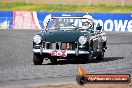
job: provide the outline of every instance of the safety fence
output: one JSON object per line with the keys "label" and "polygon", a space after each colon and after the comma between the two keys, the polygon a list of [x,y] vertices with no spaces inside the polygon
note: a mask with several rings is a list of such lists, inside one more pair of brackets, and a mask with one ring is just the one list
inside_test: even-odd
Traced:
{"label": "safety fence", "polygon": [[82,13],[66,12],[40,12],[24,11],[0,11],[0,29],[32,29],[43,30],[44,28],[43,22],[44,22],[45,17],[50,14],[55,17],[55,16],[59,17],[58,16],[68,15],[73,16],[80,16],[89,15],[93,17],[95,21],[97,27],[98,26],[102,26],[102,31],[117,31],[128,32],[132,32],[132,13]]}

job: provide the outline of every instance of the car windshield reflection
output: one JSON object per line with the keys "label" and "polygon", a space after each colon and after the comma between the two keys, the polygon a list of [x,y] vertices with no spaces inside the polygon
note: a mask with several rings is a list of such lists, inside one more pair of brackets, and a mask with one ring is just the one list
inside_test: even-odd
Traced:
{"label": "car windshield reflection", "polygon": [[54,31],[57,30],[55,31],[60,30],[78,30],[83,31],[94,30],[94,24],[91,20],[84,18],[85,19],[81,18],[80,19],[70,18],[53,18],[51,19],[50,19],[49,23],[48,21],[47,29],[51,31],[54,30]]}

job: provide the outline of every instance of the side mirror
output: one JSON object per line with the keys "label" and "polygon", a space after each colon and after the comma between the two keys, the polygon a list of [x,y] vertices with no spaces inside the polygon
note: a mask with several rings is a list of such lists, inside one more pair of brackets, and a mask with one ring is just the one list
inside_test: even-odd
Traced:
{"label": "side mirror", "polygon": [[101,32],[102,26],[98,26],[100,27],[96,27],[96,30],[100,30]]}

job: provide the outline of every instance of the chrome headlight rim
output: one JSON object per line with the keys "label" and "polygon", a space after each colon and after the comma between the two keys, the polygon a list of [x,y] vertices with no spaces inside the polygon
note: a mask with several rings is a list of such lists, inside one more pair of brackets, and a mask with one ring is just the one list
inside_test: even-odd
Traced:
{"label": "chrome headlight rim", "polygon": [[87,40],[88,39],[84,36],[80,36],[79,39],[79,43],[82,45],[86,44]]}
{"label": "chrome headlight rim", "polygon": [[33,41],[37,44],[41,43],[42,39],[43,38],[39,35],[35,35],[33,38]]}

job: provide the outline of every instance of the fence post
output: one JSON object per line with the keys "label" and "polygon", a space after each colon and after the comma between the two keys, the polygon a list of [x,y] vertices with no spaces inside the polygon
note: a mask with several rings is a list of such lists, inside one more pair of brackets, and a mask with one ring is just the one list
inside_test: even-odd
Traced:
{"label": "fence post", "polygon": [[61,1],[62,0],[59,0],[59,4],[62,4]]}
{"label": "fence post", "polygon": [[28,3],[28,0],[26,0],[26,3]]}
{"label": "fence post", "polygon": [[122,0],[122,6],[124,6],[124,0]]}
{"label": "fence post", "polygon": [[89,0],[88,1],[88,5],[91,5],[91,1]]}

